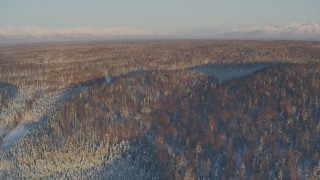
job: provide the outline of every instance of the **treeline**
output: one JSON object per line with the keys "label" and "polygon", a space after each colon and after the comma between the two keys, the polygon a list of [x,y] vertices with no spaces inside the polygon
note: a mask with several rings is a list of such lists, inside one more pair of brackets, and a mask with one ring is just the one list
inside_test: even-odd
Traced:
{"label": "treeline", "polygon": [[188,40],[175,40],[170,41],[127,42],[117,43],[101,43],[44,45],[24,47],[0,48],[0,81],[6,82],[20,86],[28,86],[33,85],[36,87],[51,86],[60,87],[72,86],[86,80],[97,78],[110,73],[115,75],[119,75],[136,70],[154,69],[161,70],[174,70],[192,67],[210,63],[219,63],[223,64],[227,63],[264,61],[265,62],[284,62],[288,63],[297,62],[305,62],[316,61],[320,59],[319,42],[313,42],[281,41],[276,42],[244,41],[212,41],[200,40],[196,41]]}

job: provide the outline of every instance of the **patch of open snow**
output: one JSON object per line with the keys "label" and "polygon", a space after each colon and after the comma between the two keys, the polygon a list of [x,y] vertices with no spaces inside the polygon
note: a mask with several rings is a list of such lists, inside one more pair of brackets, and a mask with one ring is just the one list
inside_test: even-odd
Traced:
{"label": "patch of open snow", "polygon": [[106,83],[109,84],[111,83],[114,78],[112,78],[114,77],[110,75],[106,75],[105,78]]}
{"label": "patch of open snow", "polygon": [[30,131],[23,125],[19,125],[14,129],[4,138],[1,146],[5,148],[13,144],[16,140],[25,135]]}

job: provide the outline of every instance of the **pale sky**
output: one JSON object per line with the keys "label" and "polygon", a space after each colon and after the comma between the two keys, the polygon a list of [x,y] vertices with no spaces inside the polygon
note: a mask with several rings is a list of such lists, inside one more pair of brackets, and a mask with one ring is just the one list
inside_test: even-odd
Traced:
{"label": "pale sky", "polygon": [[129,0],[114,0],[110,1],[102,0],[0,0],[0,28],[8,34],[8,29],[3,30],[3,28],[23,28],[27,27],[48,28],[55,30],[61,28],[65,28],[64,30],[77,27],[96,28],[94,31],[105,28],[124,28],[138,30],[142,32],[160,34],[164,33],[177,34],[185,34],[189,32],[199,32],[213,28],[227,27],[231,29],[237,27],[276,26],[294,22],[305,23],[317,23],[313,29],[307,28],[309,32],[319,31],[314,29],[320,22],[320,0],[218,0]]}

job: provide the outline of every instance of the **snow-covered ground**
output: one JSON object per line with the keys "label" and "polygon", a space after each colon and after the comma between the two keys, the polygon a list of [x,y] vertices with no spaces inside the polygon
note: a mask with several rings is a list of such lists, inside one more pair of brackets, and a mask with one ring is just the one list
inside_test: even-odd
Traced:
{"label": "snow-covered ground", "polygon": [[[7,108],[3,109],[0,113],[0,138],[2,138],[2,143],[0,140],[0,147],[6,148],[11,146],[16,140],[25,135],[32,130],[38,122],[47,118],[44,117],[50,116],[54,108],[60,106],[60,104],[83,91],[86,88],[90,86],[90,84],[84,84],[72,88],[62,89],[64,90],[58,89],[55,91],[50,91],[50,88],[43,88],[38,89],[30,87],[21,88],[15,98],[9,103]],[[13,122],[16,117],[18,125],[13,128]],[[31,99],[35,96],[39,96],[35,100]],[[26,106],[31,103],[31,108]]]}
{"label": "snow-covered ground", "polygon": [[6,148],[13,144],[16,140],[25,135],[29,132],[29,129],[27,128],[23,125],[18,125],[17,127],[10,131],[9,132],[5,137],[4,136],[3,142],[1,146],[4,148]]}
{"label": "snow-covered ground", "polygon": [[[81,93],[86,88],[95,83],[99,83],[101,80],[95,81],[88,81],[72,88],[63,89],[58,89],[51,92],[49,87],[45,88],[40,88],[26,87],[19,89],[12,101],[8,103],[8,107],[0,111],[0,138],[2,138],[2,144],[0,140],[0,146],[5,147],[10,147],[16,140],[25,135],[32,130],[39,121],[47,118],[55,107],[59,107],[61,103],[76,95]],[[200,66],[188,69],[191,70],[206,73],[209,77],[221,83],[250,74],[262,69],[279,65],[280,64],[266,63],[247,63],[245,64],[229,64],[215,65],[213,64]],[[109,84],[113,82],[114,77],[107,75],[102,80]],[[132,76],[139,74],[140,70],[136,72],[132,72],[121,76],[121,77]],[[13,128],[13,122],[16,117],[18,120],[18,124]],[[34,100],[32,97],[39,96]],[[31,103],[31,107],[26,107]]]}
{"label": "snow-covered ground", "polygon": [[[16,140],[28,133],[28,131],[25,127],[25,125],[39,120],[42,117],[52,108],[54,103],[59,95],[59,92],[54,92],[46,93],[47,89],[38,89],[31,87],[20,88],[16,96],[9,102],[7,108],[2,109],[0,116],[0,134],[3,139],[2,146],[9,146]],[[15,128],[12,128],[14,123],[19,123]],[[32,98],[36,96],[40,96],[34,100]]]}

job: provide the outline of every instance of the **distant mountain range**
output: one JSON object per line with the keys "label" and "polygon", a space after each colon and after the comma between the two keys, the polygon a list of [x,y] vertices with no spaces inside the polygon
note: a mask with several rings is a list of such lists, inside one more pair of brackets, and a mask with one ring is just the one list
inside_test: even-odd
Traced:
{"label": "distant mountain range", "polygon": [[283,25],[273,26],[256,26],[237,29],[233,29],[230,31],[225,31],[228,32],[247,33],[250,32],[259,32],[272,35],[273,34],[281,34],[286,33],[300,35],[308,35],[306,34],[313,35],[319,35],[320,33],[320,23],[308,23],[304,24],[302,23],[294,22],[292,23],[288,23]]}
{"label": "distant mountain range", "polygon": [[299,40],[320,40],[320,22],[312,23],[307,23],[294,22],[280,25],[260,25],[256,26],[228,27],[223,26],[212,28],[204,28],[196,30],[187,31],[186,33],[156,32],[133,28],[123,27],[102,28],[82,27],[60,28],[34,27],[30,26],[24,27],[0,27],[0,44],[14,42],[27,42],[50,41],[54,41],[85,40],[94,40],[117,39],[146,39],[150,38],[154,39],[165,38],[191,38],[210,39],[214,38],[221,39],[271,39],[284,40],[288,39]]}
{"label": "distant mountain range", "polygon": [[59,28],[37,27],[32,26],[18,27],[7,26],[9,27],[0,27],[0,44],[9,43],[32,42],[44,42],[67,41],[76,41],[99,40],[122,39],[144,39],[146,38],[162,36],[166,34],[166,32],[153,32],[141,29],[132,28],[124,27],[100,28],[88,27],[81,27]]}
{"label": "distant mountain range", "polygon": [[293,23],[288,23],[280,25],[265,25],[236,27],[238,28],[232,27],[226,27],[212,28],[202,29],[198,30],[186,35],[186,36],[190,36],[202,38],[209,38],[236,39],[291,39],[298,40],[296,39],[305,40],[320,40],[320,23],[309,23],[291,22]]}

